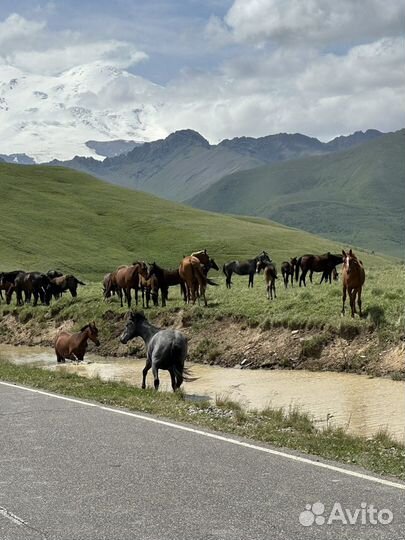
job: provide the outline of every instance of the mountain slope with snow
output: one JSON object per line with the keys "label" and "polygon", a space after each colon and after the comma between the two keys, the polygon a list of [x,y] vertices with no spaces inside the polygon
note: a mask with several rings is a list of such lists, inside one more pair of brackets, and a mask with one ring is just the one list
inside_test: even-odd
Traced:
{"label": "mountain slope with snow", "polygon": [[8,65],[0,65],[0,153],[5,154],[27,153],[38,162],[48,161],[54,158],[64,160],[77,155],[98,157],[95,150],[88,147],[84,142],[91,140],[133,139],[137,141],[147,141],[157,139],[167,134],[157,124],[157,113],[161,97],[161,87],[123,70],[107,65],[102,62],[94,62],[70,69],[58,75],[40,75],[28,73]]}

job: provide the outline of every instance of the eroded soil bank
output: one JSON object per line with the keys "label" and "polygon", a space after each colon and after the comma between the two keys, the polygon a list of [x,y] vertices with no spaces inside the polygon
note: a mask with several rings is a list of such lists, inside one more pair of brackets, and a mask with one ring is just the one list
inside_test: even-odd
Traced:
{"label": "eroded soil bank", "polygon": [[[350,325],[342,332],[301,329],[292,330],[280,327],[267,329],[249,326],[246,322],[225,318],[220,320],[205,318],[200,316],[194,317],[180,309],[176,312],[159,314],[153,321],[157,325],[174,327],[185,333],[189,338],[189,357],[192,361],[226,367],[239,366],[252,369],[305,369],[317,371],[332,371],[360,373],[376,376],[389,376],[399,379],[405,378],[405,343],[382,345],[379,341],[377,332],[351,332]],[[54,338],[61,329],[78,330],[74,320],[59,321],[52,319],[39,321],[34,318],[21,321],[17,311],[3,316],[0,329],[0,341],[7,344],[31,346],[33,345],[52,346]],[[101,345],[96,352],[102,356],[144,356],[144,349],[142,340],[136,340],[125,346],[120,343],[118,338],[125,324],[125,314],[112,311],[105,311],[100,327]]]}

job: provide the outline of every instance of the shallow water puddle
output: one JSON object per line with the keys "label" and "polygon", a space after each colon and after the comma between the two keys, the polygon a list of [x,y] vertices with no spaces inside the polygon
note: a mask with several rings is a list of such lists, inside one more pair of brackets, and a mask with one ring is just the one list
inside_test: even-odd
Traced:
{"label": "shallow water puddle", "polygon": [[[346,427],[349,433],[370,437],[384,427],[400,441],[405,442],[405,382],[343,373],[281,370],[243,370],[235,368],[225,368],[189,363],[191,374],[198,380],[184,384],[184,390],[190,400],[219,397],[226,397],[239,402],[248,408],[262,409],[269,405],[273,407],[284,407],[297,406],[303,411],[309,412],[320,426],[326,426],[328,422],[332,425]],[[144,366],[144,360],[128,358],[100,357],[90,353],[86,357],[88,363],[57,365],[53,350],[36,347],[17,347],[0,345],[0,358],[6,359],[18,364],[36,365],[53,370],[63,370],[87,377],[98,377],[102,380],[124,381],[130,384],[139,386],[141,381],[141,372]],[[161,389],[171,390],[168,372],[160,371]],[[150,371],[148,382],[152,385],[152,375]]]}

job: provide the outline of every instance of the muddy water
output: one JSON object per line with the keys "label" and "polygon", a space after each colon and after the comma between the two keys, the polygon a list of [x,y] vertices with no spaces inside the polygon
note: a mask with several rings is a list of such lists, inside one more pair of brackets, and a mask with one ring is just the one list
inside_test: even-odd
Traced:
{"label": "muddy water", "polygon": [[[244,370],[233,368],[223,368],[198,364],[188,364],[193,376],[199,379],[183,385],[188,398],[193,400],[206,398],[213,399],[217,396],[226,397],[240,402],[247,408],[263,409],[267,406],[282,407],[298,406],[302,410],[310,413],[320,426],[326,426],[328,422],[336,426],[343,426],[351,433],[368,437],[374,434],[381,428],[385,428],[400,441],[405,442],[405,382],[340,373],[278,370]],[[0,358],[7,359],[17,364],[37,365],[52,370],[63,370],[87,377],[99,377],[103,380],[125,381],[130,384],[139,385],[144,361],[135,359],[98,357],[89,353],[86,358],[88,363],[57,365],[53,351],[49,349],[30,347],[17,347],[0,345]],[[171,390],[168,373],[163,371],[160,375],[162,389]]]}

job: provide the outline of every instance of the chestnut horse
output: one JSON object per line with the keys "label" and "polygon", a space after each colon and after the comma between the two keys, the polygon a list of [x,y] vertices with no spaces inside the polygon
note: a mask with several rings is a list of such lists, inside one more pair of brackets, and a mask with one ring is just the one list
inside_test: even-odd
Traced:
{"label": "chestnut horse", "polygon": [[208,278],[206,274],[210,267],[216,267],[212,265],[213,259],[211,259],[207,253],[207,249],[194,253],[188,257],[184,257],[179,267],[179,275],[184,282],[186,287],[186,299],[188,303],[192,302],[194,304],[197,298],[201,296],[203,297],[205,306],[207,306],[207,301],[205,295],[205,291],[207,284],[214,285],[218,284]]}
{"label": "chestnut horse", "polygon": [[98,337],[98,330],[94,321],[84,326],[79,332],[73,334],[63,331],[59,333],[55,340],[55,351],[58,363],[64,363],[68,359],[75,361],[82,361],[86,352],[88,339],[92,340],[98,347],[100,344]]}
{"label": "chestnut horse", "polygon": [[135,262],[130,266],[121,266],[111,275],[112,283],[116,286],[119,297],[120,297],[121,307],[123,307],[122,292],[123,289],[129,309],[131,305],[131,289],[135,289],[135,301],[138,306],[138,292],[140,288],[140,284],[139,280],[140,274],[146,278],[148,273],[147,265],[143,262]]}
{"label": "chestnut horse", "polygon": [[345,307],[346,295],[349,294],[351,312],[353,318],[356,311],[355,303],[357,295],[357,301],[359,309],[359,315],[362,316],[361,304],[361,297],[362,287],[365,281],[365,273],[362,261],[360,261],[350,249],[348,254],[342,249],[343,259],[342,277],[343,287],[343,295],[342,316],[345,312]]}

